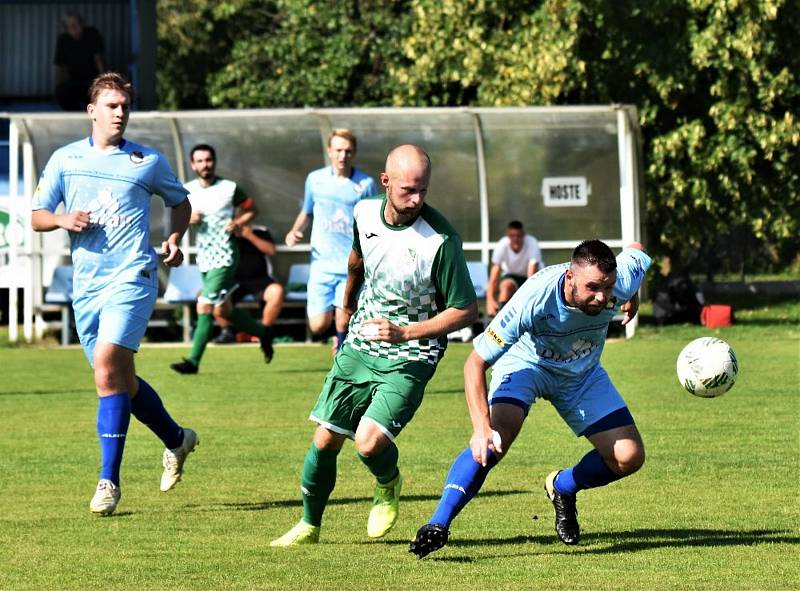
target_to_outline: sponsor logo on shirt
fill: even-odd
[[[333,216],[329,219],[324,219],[320,220],[323,231],[327,233],[350,234],[352,235],[352,218],[342,209],[337,209]]]
[[[540,358],[552,361],[557,361],[565,363],[571,363],[587,356],[597,349],[598,344],[582,338],[580,338],[572,343],[570,351],[562,353],[557,352],[552,349],[537,345],[536,351]]]
[[[504,341],[493,329],[489,328],[486,332],[487,336],[489,336],[495,343],[501,347],[504,347],[505,344]]]
[[[144,156],[142,152],[140,151],[133,151],[130,155],[129,157],[131,161],[135,164],[140,164],[144,162]]]
[[[98,197],[91,201],[86,208],[90,214],[90,224],[96,226],[119,227],[127,226],[133,224],[133,216],[128,215],[124,216],[117,213],[119,209],[120,205],[118,201],[109,189],[102,189],[99,194]]]

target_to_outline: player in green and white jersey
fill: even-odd
[[[472,324],[477,317],[476,298],[458,234],[440,213],[424,203],[430,180],[430,158],[419,146],[401,145],[390,152],[381,179],[386,195],[361,200],[354,208],[354,240],[348,263],[348,275],[343,307],[350,318],[348,335],[344,346],[336,356],[310,419],[318,424],[304,464],[302,482],[304,514],[301,521],[271,546],[291,546],[318,542],[323,511],[335,484],[337,456],[347,438],[353,439],[360,458],[377,480],[374,499],[366,530],[372,539],[386,535],[397,521],[402,478],[398,469],[398,448],[393,441],[412,418],[422,400],[424,390],[447,346],[446,334]]]
[[[239,257],[238,246],[234,234],[236,229],[250,222],[257,214],[253,201],[235,182],[217,176],[215,172],[216,154],[212,145],[200,144],[192,148],[190,155],[191,165],[198,178],[186,184],[192,206],[192,223],[198,225],[197,240],[197,262],[203,278],[203,288],[197,302],[198,319],[193,336],[190,356],[169,366],[180,374],[196,374],[203,354],[213,329],[215,311],[240,330],[259,337],[266,363],[271,361],[273,354],[271,328],[259,324],[249,313],[233,306],[229,298],[237,287],[235,272]]]

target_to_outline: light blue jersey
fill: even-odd
[[[352,247],[353,237],[353,208],[360,199],[378,194],[378,187],[373,179],[357,168],[353,168],[349,178],[342,178],[335,175],[331,166],[310,172],[306,180],[304,202],[302,210],[306,215],[313,215],[313,225],[310,240],[312,266],[322,272],[347,275],[347,261]]]
[[[535,367],[546,369],[552,374],[566,378],[579,378],[597,366],[605,343],[608,325],[620,306],[637,292],[651,263],[650,257],[639,249],[625,249],[617,257],[617,275],[611,306],[596,316],[590,316],[578,309],[567,305],[563,297],[564,273],[569,267],[569,263],[548,267],[527,280],[483,333],[473,342],[476,351],[490,366],[503,356],[503,372],[509,372]]]
[[[74,294],[76,299],[85,293],[97,292],[112,284],[137,283],[157,287],[157,256],[150,244],[150,201],[153,193],[160,195],[167,206],[174,207],[186,199],[188,193],[177,179],[165,157],[156,150],[125,140],[113,151],[100,151],[94,147],[90,137],[59,148],[48,161],[33,198],[32,210],[44,209],[54,212],[60,203],[64,203],[66,212],[85,211],[90,212],[90,224],[82,233],[69,232],[74,270]]]

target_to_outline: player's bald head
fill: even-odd
[[[404,144],[396,147],[391,150],[387,157],[385,167],[385,172],[390,176],[400,171],[414,171],[418,174],[426,175],[430,174],[431,163],[430,158],[426,152],[419,146],[412,144]]]

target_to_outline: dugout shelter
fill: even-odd
[[[217,148],[217,174],[238,181],[254,199],[260,213],[256,221],[271,227],[279,252],[274,261],[277,277],[285,279],[290,264],[308,261],[308,242],[289,249],[281,242],[301,207],[306,174],[325,165],[327,138],[332,128],[349,127],[359,140],[355,165],[375,178],[381,172],[386,154],[394,145],[410,142],[423,146],[432,157],[433,171],[427,202],[441,211],[461,234],[467,259],[488,265],[495,242],[504,236],[508,221],[518,218],[539,241],[547,265],[566,261],[575,245],[585,238],[599,238],[616,250],[641,238],[640,202],[643,191],[640,135],[636,108],[628,105],[504,108],[399,108],[236,110],[169,112],[133,112],[125,136],[164,152],[182,182],[193,178],[187,159],[192,146],[206,142]],[[9,196],[0,196],[0,219],[5,214],[0,253],[3,286],[9,290],[7,317],[11,342],[18,340],[18,324],[22,325],[26,342],[38,338],[47,327],[42,315],[44,290],[51,282],[55,266],[68,261],[68,239],[62,231],[39,235],[30,229],[30,203],[39,175],[54,150],[91,132],[86,114],[42,113],[5,113],[9,121]],[[154,200],[151,216],[152,242],[158,246],[166,234],[169,217],[158,198]],[[632,336],[636,323],[629,323],[626,334]],[[194,252],[191,236],[184,245]]]

